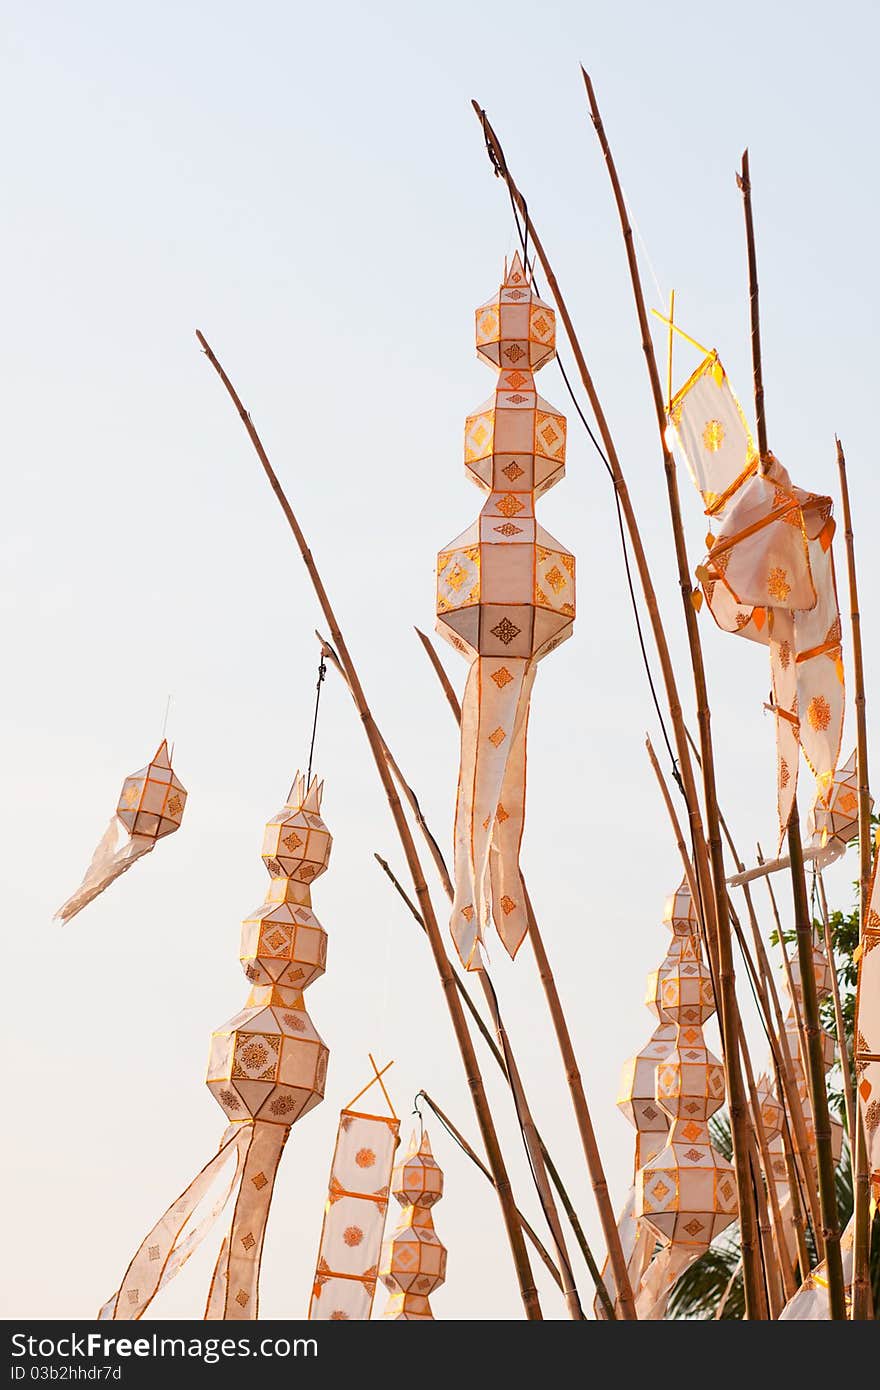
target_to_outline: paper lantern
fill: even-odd
[[[393,1112],[386,1116],[355,1111],[349,1105],[341,1113],[328,1186],[328,1192],[308,1316],[310,1320],[369,1320],[375,1292],[395,1149],[398,1144],[399,1121]]]
[[[450,928],[459,956],[468,968],[481,968],[480,944],[491,918],[508,953],[514,957],[527,931],[528,918],[518,859],[524,819],[526,726],[536,662],[570,635],[575,614],[575,563],[573,555],[535,522],[535,500],[565,473],[566,419],[536,393],[533,373],[555,354],[554,312],[537,298],[517,254],[495,299],[477,311],[477,353],[500,372],[494,396],[465,422],[465,469],[488,495],[478,520],[439,554],[437,568],[437,630],[470,660],[461,718],[461,758],[455,830],[455,894]]]
[[[714,1012],[711,975],[699,956],[698,942],[692,938],[684,943],[679,961],[663,981],[661,993],[663,1009],[677,1024],[675,1049],[656,1068],[656,1099],[672,1120],[667,1145],[637,1174],[635,1211],[663,1242],[700,1255],[736,1215],[736,1189],[731,1165],[712,1147],[707,1121],[724,1101],[724,1077],[722,1063],[706,1048],[702,1025]]]
[[[429,1297],[445,1280],[447,1252],[434,1232],[432,1208],[443,1195],[443,1175],[433,1156],[427,1132],[418,1137],[413,1132],[406,1157],[393,1169],[391,1190],[403,1209],[399,1224],[383,1246],[379,1271],[381,1280],[392,1293],[383,1316],[388,1320],[433,1320]]]
[[[703,495],[705,509],[718,529],[707,537],[708,554],[696,571],[710,611],[721,628],[769,646],[777,742],[777,793],[780,839],[787,827],[796,794],[800,746],[815,778],[821,804],[829,802],[842,735],[844,699],[841,629],[831,542],[834,534],[831,499],[794,487],[786,470],[771,453],[759,461],[748,428],[716,353],[712,351],[672,401],[668,415],[691,473]]]
[[[258,1316],[261,1257],[277,1169],[292,1125],[323,1099],[329,1053],[306,1012],[302,991],[323,973],[326,957],[326,935],[311,910],[310,882],[327,868],[332,840],[321,817],[322,783],[296,776],[284,810],[268,823],[263,858],[272,877],[266,903],[242,923],[240,960],[252,987],[246,1006],[212,1035],[206,1084],[231,1122],[216,1154],[148,1234],[130,1264],[120,1287],[100,1312],[100,1319],[140,1319],[161,1287],[175,1275],[234,1197],[231,1227],[222,1244],[209,1289],[205,1315],[207,1320],[253,1320]]]
[[[669,1013],[664,1006],[664,982],[679,970],[686,942],[698,949],[699,922],[686,878],[666,901],[662,920],[672,933],[667,953],[659,968],[648,976],[645,1004],[659,1021],[646,1045],[624,1065],[617,1103],[619,1110],[636,1129],[634,1182],[617,1223],[631,1283],[636,1292],[637,1311],[640,1318],[661,1318],[671,1289],[680,1271],[667,1250],[662,1256],[663,1271],[654,1276],[650,1272],[658,1234],[639,1216],[636,1187],[640,1171],[666,1148],[670,1119],[668,1108],[658,1103],[657,1070],[674,1052],[679,1031],[674,1009]],[[612,1296],[617,1293],[610,1262],[606,1260],[601,1274]],[[598,1298],[593,1305],[598,1319],[607,1316]]]
[[[826,802],[818,792],[808,812],[807,829],[815,847],[822,851],[816,856],[821,866],[839,858],[845,851],[849,843],[859,835],[859,792],[855,749],[846,762],[838,768],[834,778],[830,799]],[[869,809],[873,807],[874,799],[869,797]]]
[[[153,850],[158,841],[180,828],[188,794],[172,769],[167,741],[163,740],[151,762],[144,768],[125,779],[115,813],[94,854],[86,874],[78,889],[58,910],[55,917],[66,923],[100,894],[137,860]]]

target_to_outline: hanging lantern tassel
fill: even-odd
[[[266,826],[262,856],[271,878],[267,899],[242,925],[240,960],[253,989],[244,1008],[212,1035],[207,1084],[231,1122],[218,1152],[141,1243],[117,1291],[98,1313],[102,1320],[140,1319],[158,1292],[180,1269],[234,1197],[233,1216],[213,1273],[205,1313],[206,1320],[252,1320],[258,1317],[261,1254],[277,1170],[292,1125],[323,1100],[329,1052],[306,1013],[302,992],[325,972],[327,936],[311,909],[311,882],[327,869],[332,840],[320,813],[323,784],[297,775],[285,806]]]
[[[159,840],[179,829],[187,797],[186,790],[173,772],[167,743],[164,739],[151,762],[144,768],[125,779],[117,808],[95,852],[82,882],[76,891],[57,911],[55,918],[65,923],[70,920],[143,856],[152,851]]]
[[[525,808],[527,723],[536,663],[571,634],[575,611],[575,557],[535,522],[535,501],[564,475],[566,418],[535,393],[534,372],[555,355],[555,313],[535,295],[518,254],[496,296],[476,311],[477,354],[500,373],[494,396],[465,421],[465,465],[472,478],[488,496],[477,521],[437,557],[437,630],[471,661],[462,708],[461,753],[454,836],[455,890],[450,932],[465,968],[482,969],[480,945],[491,920],[509,956],[514,957],[528,929],[526,898],[518,863]]]
[[[443,1174],[433,1156],[427,1132],[423,1131],[420,1138],[413,1132],[406,1157],[393,1169],[392,1192],[403,1209],[399,1225],[383,1245],[379,1276],[391,1294],[383,1316],[392,1320],[434,1320],[428,1297],[445,1282],[447,1252],[434,1231],[432,1208],[443,1195]]]

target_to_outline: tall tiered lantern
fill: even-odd
[[[566,419],[536,393],[534,375],[555,353],[555,314],[536,295],[517,254],[497,295],[476,312],[477,355],[499,372],[495,395],[465,421],[465,466],[473,479],[488,495],[478,520],[439,554],[437,569],[437,630],[471,661],[462,707],[460,770],[455,825],[455,894],[450,927],[460,959],[469,968],[481,968],[480,945],[491,917],[507,952],[514,957],[526,933],[528,918],[518,858],[525,814],[526,734],[531,692],[537,662],[570,635],[575,614],[575,557],[535,522],[535,501],[565,473]]]
[[[322,784],[297,774],[285,807],[267,826],[262,854],[271,880],[266,902],[243,922],[239,957],[252,989],[245,1007],[212,1035],[207,1085],[231,1122],[216,1154],[145,1238],[130,1264],[118,1290],[99,1313],[102,1319],[140,1319],[160,1288],[177,1273],[235,1194],[235,1204],[230,1230],[222,1244],[208,1295],[205,1319],[252,1320],[258,1315],[261,1254],[277,1168],[292,1125],[323,1099],[329,1053],[305,1010],[302,991],[323,974],[326,956],[326,934],[312,911],[310,885],[328,866],[332,839],[321,817]],[[219,1187],[213,1206],[197,1223],[196,1214]]]
[[[655,1074],[655,1099],[672,1121],[666,1145],[643,1166],[636,1176],[635,1213],[666,1247],[646,1277],[653,1304],[646,1316],[662,1316],[666,1294],[684,1269],[707,1250],[712,1240],[737,1217],[736,1188],[731,1165],[712,1145],[707,1121],[724,1102],[724,1076],[722,1064],[706,1047],[702,1026],[715,1011],[711,974],[701,958],[697,937],[683,939],[680,956],[659,981],[659,999],[665,1013],[676,1025],[676,1043],[667,1057],[658,1063]]]

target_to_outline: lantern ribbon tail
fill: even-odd
[[[506,948],[513,956],[527,929],[523,891],[518,862],[525,800],[526,731],[535,664],[526,659],[476,657],[471,665],[462,702],[461,733],[461,759],[455,822],[455,893],[450,925],[455,947],[466,969],[483,968],[479,950],[490,920],[494,917]]]
[[[130,836],[120,848],[118,844],[122,829],[115,813],[104,835],[98,845],[82,882],[75,892],[56,912],[55,919],[66,923],[99,895],[116,879],[141,857],[153,849],[156,842],[153,838],[141,836]]]
[[[645,1223],[638,1222],[634,1214],[635,1190],[634,1184],[630,1189],[617,1223],[622,1248],[631,1284],[635,1289],[639,1285],[651,1261],[656,1242],[655,1237]],[[610,1261],[607,1256],[602,1269],[602,1280],[613,1301],[617,1304],[617,1289]],[[593,1305],[596,1320],[603,1320],[608,1317],[600,1298],[596,1295]]]
[[[129,1265],[119,1288],[98,1312],[98,1320],[139,1320],[157,1292],[176,1275],[222,1213],[240,1177],[251,1138],[251,1126],[236,1125],[227,1128],[218,1151],[185,1190],[166,1211],[142,1242]],[[184,1234],[197,1209],[210,1192],[221,1173],[226,1169],[233,1154],[236,1160],[231,1177],[206,1215],[188,1234]]]
[[[205,1315],[206,1320],[254,1320],[258,1318],[259,1298],[259,1279],[264,1238],[278,1166],[291,1126],[256,1121],[252,1125],[252,1135],[245,1152],[243,1170],[228,1237],[224,1242],[211,1283]]]
[[[639,1320],[663,1320],[669,1299],[676,1282],[689,1267],[705,1253],[705,1247],[695,1246],[683,1246],[673,1243],[660,1250],[652,1262],[642,1279],[636,1295],[636,1309]]]

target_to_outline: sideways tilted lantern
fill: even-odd
[[[477,521],[439,554],[437,568],[437,630],[470,660],[461,717],[461,759],[455,825],[455,894],[450,928],[460,957],[467,968],[481,968],[480,945],[491,917],[507,952],[514,957],[529,925],[518,859],[525,812],[526,735],[530,698],[537,662],[570,635],[575,614],[575,557],[535,522],[535,500],[564,476],[566,419],[536,393],[534,373],[555,355],[555,314],[535,293],[517,254],[497,295],[476,311],[476,353],[499,373],[495,395],[465,421],[465,466],[472,478],[488,496]]]
[[[149,765],[124,779],[117,808],[104,835],[98,845],[82,882],[76,892],[57,910],[56,917],[66,923],[100,894],[136,861],[153,850],[159,840],[179,829],[188,794],[173,771],[167,741],[163,740]]]
[[[427,1132],[423,1131],[419,1139],[413,1132],[407,1154],[393,1169],[391,1190],[403,1209],[399,1224],[383,1245],[379,1275],[391,1293],[383,1317],[394,1320],[432,1320],[433,1316],[428,1297],[445,1282],[447,1252],[434,1231],[432,1206],[443,1196],[443,1174],[433,1156]]]
[[[780,836],[785,832],[796,796],[800,747],[816,779],[819,799],[828,805],[843,728],[844,688],[840,623],[832,548],[834,529],[831,499],[794,487],[786,470],[771,453],[759,460],[746,420],[716,352],[710,352],[670,404],[669,418],[715,531],[707,536],[708,553],[696,572],[713,618],[722,629],[769,646],[777,747],[777,795]]]
[[[807,829],[812,841],[808,853],[822,868],[842,856],[850,842],[858,836],[859,822],[859,793],[856,749],[836,771],[830,796],[827,801],[818,793],[808,812]],[[873,797],[869,797],[869,808],[873,806]]]
[[[692,935],[683,941],[679,958],[659,979],[659,1000],[665,1015],[676,1024],[676,1042],[671,1052],[655,1068],[655,1099],[671,1120],[667,1143],[636,1174],[635,1212],[665,1246],[647,1277],[656,1296],[669,1289],[686,1267],[707,1250],[712,1240],[734,1220],[738,1209],[732,1166],[712,1145],[707,1121],[725,1101],[723,1064],[707,1049],[702,1027],[715,1011],[711,974],[700,957],[699,939]]]
[[[333,841],[321,816],[322,784],[297,774],[284,809],[267,824],[262,855],[271,880],[266,902],[242,923],[240,960],[252,988],[245,1007],[212,1035],[207,1085],[231,1122],[216,1154],[140,1245],[118,1290],[101,1311],[101,1319],[140,1319],[159,1289],[175,1275],[235,1194],[232,1222],[215,1267],[204,1318],[248,1321],[257,1318],[262,1248],[278,1164],[292,1125],[323,1099],[329,1052],[306,1013],[302,992],[324,972],[327,937],[311,908],[311,882],[326,870]],[[221,1193],[197,1223],[196,1213],[219,1185]]]

